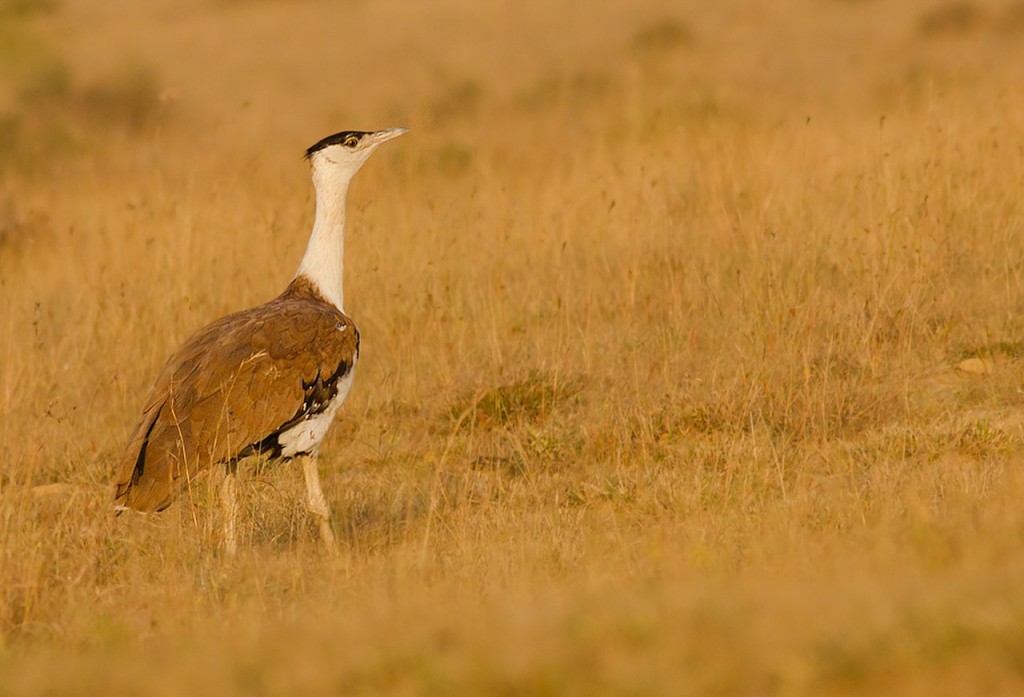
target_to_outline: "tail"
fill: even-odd
[[[150,475],[148,470],[143,466],[133,470],[127,480],[120,479],[115,483],[114,502],[115,515],[119,515],[128,510],[133,510],[145,513],[163,511],[173,502],[173,483],[170,477],[159,477]],[[144,455],[140,455],[140,464],[145,462]],[[158,469],[170,473],[165,466]]]
[[[115,513],[120,514],[130,509],[142,512],[159,512],[168,507],[173,499],[172,463],[167,462],[167,453],[161,452],[159,448],[151,452],[151,440],[164,404],[156,404],[143,413],[143,417],[125,451],[115,481],[114,499]]]

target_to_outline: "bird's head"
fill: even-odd
[[[325,137],[306,150],[305,158],[310,161],[315,178],[347,183],[379,145],[408,132],[403,128],[391,128],[372,132],[354,131],[344,131]]]

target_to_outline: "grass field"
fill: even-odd
[[[344,2],[0,0],[0,695],[696,694],[1018,694],[1024,690],[1024,154],[1024,3],[1012,0],[949,2],[856,0],[420,3],[374,0]],[[306,243],[314,205],[303,148],[337,129],[407,126],[411,130],[370,159],[351,190],[345,302],[364,339],[358,379],[319,460],[341,550],[332,558],[321,553],[296,467],[242,471],[242,550],[235,560],[221,554],[216,500],[200,495],[153,517],[111,515],[111,474],[150,385],[170,351],[204,322],[275,296],[292,277]]]

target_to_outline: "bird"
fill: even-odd
[[[320,539],[329,551],[335,548],[330,509],[321,487],[317,462],[320,445],[351,388],[360,349],[360,334],[343,307],[344,242],[347,194],[351,180],[378,146],[407,132],[403,127],[372,131],[342,131],[323,138],[305,150],[315,190],[315,214],[311,235],[297,272],[281,294],[261,305],[229,314],[201,328],[172,353],[145,400],[142,412],[116,469],[113,502],[118,513],[131,509],[145,513],[162,511],[206,469],[225,467],[220,493],[224,512],[224,547],[230,556],[237,552],[235,479],[239,460],[256,455],[270,459],[301,460],[306,487],[306,507],[318,522]]]

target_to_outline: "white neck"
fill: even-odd
[[[347,192],[352,173],[335,168],[313,166],[313,179],[316,192],[316,213],[311,236],[307,248],[296,275],[304,275],[314,284],[327,301],[343,312],[344,230]]]

